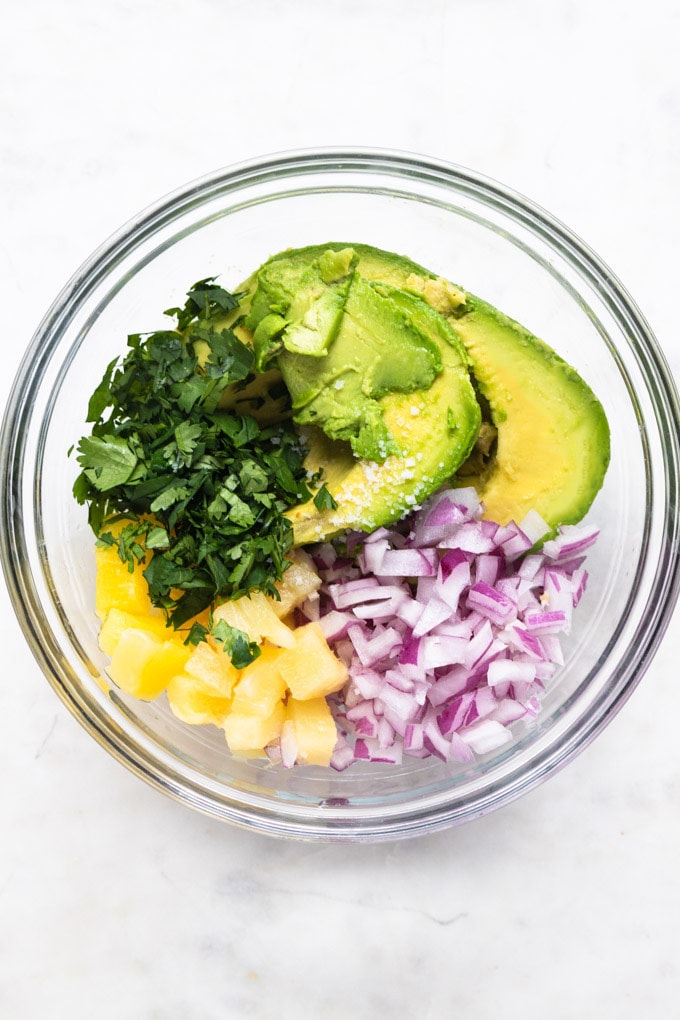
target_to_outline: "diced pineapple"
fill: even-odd
[[[225,603],[214,610],[214,618],[216,622],[223,620],[230,625],[247,633],[251,641],[260,644],[265,639],[280,647],[292,648],[296,645],[292,630],[281,621],[273,610],[271,602],[259,591],[247,596]]]
[[[221,645],[214,646],[205,641],[197,645],[191,653],[184,669],[186,674],[198,680],[212,695],[222,697],[229,697],[235,684],[239,678],[239,672],[233,665],[229,656]]]
[[[303,701],[289,697],[286,709],[286,726],[293,725],[294,739],[297,746],[297,763],[328,766],[337,740],[337,728],[327,701],[322,696]]]
[[[147,584],[142,572],[143,565],[136,564],[132,572],[128,570],[128,565],[121,560],[115,547],[107,547],[95,546],[96,575],[95,602],[96,613],[101,619],[105,618],[110,609],[116,608],[135,615],[143,616],[155,612],[149,597]]]
[[[206,686],[195,677],[181,674],[173,677],[167,686],[166,693],[172,712],[182,721],[193,725],[212,724],[219,727],[223,725],[230,708],[230,698],[216,695],[213,687]]]
[[[131,628],[149,631],[162,640],[170,639],[173,630],[168,629],[163,613],[157,609],[153,614],[135,615],[120,608],[112,607],[106,616],[99,633],[99,646],[105,654],[111,656],[123,632]]]
[[[348,677],[347,667],[331,650],[320,626],[316,623],[310,623],[294,630],[295,648],[282,651],[277,662],[278,670],[294,698],[300,700],[322,697],[342,688]]]
[[[140,699],[151,700],[159,696],[166,687],[173,676],[182,672],[191,652],[178,639],[164,641],[149,631],[130,628],[121,634],[112,655],[109,670],[109,674],[114,683],[122,690]]]
[[[279,737],[285,716],[285,709],[282,701],[278,701],[270,715],[263,717],[243,712],[230,711],[223,725],[226,739],[232,753],[243,754],[249,754],[264,747]]]
[[[282,653],[278,648],[264,645],[258,658],[243,670],[234,691],[232,710],[238,713],[251,714],[261,717],[269,716],[277,703],[284,697],[286,690],[286,683],[282,678],[277,667],[278,661]]]
[[[283,618],[295,608],[301,604],[320,587],[321,579],[309,555],[302,550],[296,550],[290,555],[291,564],[284,572],[282,580],[276,584],[281,596],[280,600],[270,599],[273,610],[279,618]]]

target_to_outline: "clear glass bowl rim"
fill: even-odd
[[[522,195],[475,171],[415,154],[369,148],[328,148],[277,153],[217,170],[174,191],[137,215],[92,253],[61,290],[37,328],[19,368],[10,393],[0,433],[0,468],[3,480],[0,554],[11,601],[29,646],[56,693],[95,740],[132,771],[153,786],[203,812],[243,826],[278,835],[336,840],[391,839],[438,829],[472,819],[510,801],[536,786],[580,753],[622,707],[643,676],[667,628],[680,591],[679,522],[680,405],[674,381],[655,337],[634,301],[612,271],[580,238],[546,211]],[[212,803],[200,788],[169,774],[142,749],[134,747],[88,708],[51,634],[27,564],[20,482],[25,461],[25,426],[32,416],[32,397],[77,306],[118,261],[165,226],[217,196],[226,195],[256,183],[327,172],[385,174],[399,180],[439,184],[497,210],[541,238],[572,265],[614,313],[618,321],[626,323],[654,401],[660,432],[669,440],[663,449],[667,498],[664,523],[665,543],[655,576],[655,587],[636,650],[597,714],[581,723],[547,758],[535,760],[527,773],[486,789],[471,802],[422,815],[415,813],[381,821],[378,809],[374,818],[327,823],[322,815],[288,819],[224,800]]]

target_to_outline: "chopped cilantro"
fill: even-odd
[[[314,496],[313,500],[315,508],[321,512],[328,509],[333,510],[337,509],[338,505],[324,483],[323,483]]]
[[[238,669],[244,668],[257,658],[260,654],[260,649],[256,642],[250,642],[247,635],[242,631],[229,625],[224,620],[220,620],[212,629],[211,633],[214,639],[224,644],[225,650],[229,653],[234,666]]]
[[[266,425],[220,406],[226,389],[253,376],[254,354],[224,322],[225,314],[239,307],[237,298],[207,278],[191,287],[184,307],[167,311],[176,317],[176,328],[128,337],[128,354],[110,364],[89,402],[88,421],[92,422],[91,435],[81,439],[76,448],[81,471],[73,487],[76,500],[88,505],[90,522],[101,544],[116,545],[121,559],[131,570],[142,561],[152,603],[163,608],[173,627],[182,627],[217,600],[234,599],[256,589],[276,598],[276,586],[288,564],[286,554],[292,544],[292,528],[283,511],[310,498],[299,437],[289,421]],[[256,653],[246,634],[218,624],[213,636],[223,642],[236,664],[252,661]],[[208,629],[194,621],[186,641],[193,644],[205,637]],[[129,521],[116,535],[110,527],[120,517]]]

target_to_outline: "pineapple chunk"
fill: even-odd
[[[168,629],[164,616],[160,610],[143,616],[136,615],[113,606],[108,612],[100,630],[98,639],[100,648],[106,655],[111,656],[123,632],[130,628],[148,631],[163,640],[170,638],[172,631]]]
[[[217,696],[213,687],[205,685],[195,677],[180,674],[173,677],[167,686],[166,693],[172,711],[181,721],[194,725],[212,724],[219,727],[223,725],[230,708],[230,698]]]
[[[214,621],[226,621],[229,625],[245,632],[251,640],[260,645],[264,639],[280,647],[291,648],[295,647],[295,639],[290,628],[283,624],[272,608],[272,600],[267,599],[261,592],[256,592],[248,596],[225,603],[214,610]]]
[[[289,697],[286,709],[286,718],[284,726],[288,727],[292,724],[297,751],[297,763],[328,766],[337,740],[337,728],[327,702],[322,696],[304,701]]]
[[[144,566],[137,564],[131,573],[126,563],[122,562],[115,547],[105,547],[95,546],[96,575],[95,598],[95,607],[98,616],[104,620],[110,609],[116,608],[138,616],[150,615],[155,611],[149,597],[147,584],[142,572]]]
[[[152,700],[159,696],[166,687],[173,676],[182,672],[190,654],[189,650],[178,640],[162,640],[150,631],[131,628],[121,634],[113,653],[108,671],[113,682],[122,690],[140,699]]]
[[[267,717],[260,717],[254,714],[243,712],[230,711],[224,722],[223,727],[228,745],[232,753],[251,755],[279,737],[285,716],[285,709],[282,701],[278,701],[275,705],[273,710]]]
[[[290,557],[291,563],[284,573],[281,581],[276,584],[281,597],[280,600],[271,599],[271,606],[276,615],[280,618],[284,617],[311,595],[317,591],[321,583],[321,579],[314,566],[310,556],[301,550],[295,550]]]
[[[206,642],[200,642],[192,652],[185,666],[184,671],[187,675],[199,681],[205,689],[215,696],[229,698],[234,686],[239,678],[239,672],[233,665],[229,656],[219,644],[217,648]]]
[[[287,649],[280,654],[277,664],[278,671],[295,699],[304,700],[325,696],[342,688],[349,677],[347,667],[331,650],[320,626],[316,623],[310,623],[296,629],[294,633],[296,642],[294,649]]]
[[[277,703],[283,698],[286,692],[286,683],[282,678],[278,670],[278,661],[282,654],[279,649],[266,645],[262,647],[260,656],[243,670],[239,681],[235,689],[232,707],[234,712],[265,717],[269,716]]]

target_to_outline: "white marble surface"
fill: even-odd
[[[233,1018],[446,1018],[666,1018],[676,1014],[680,988],[680,747],[678,739],[680,619],[677,615],[645,680],[619,716],[582,756],[548,784],[508,808],[463,828],[404,843],[363,847],[284,843],[207,821],[149,789],[101,751],[62,707],[26,649],[3,585],[0,589],[0,639],[4,661],[0,693],[0,1016],[9,1020],[39,1017],[76,1020],[221,1020]],[[676,306],[680,199],[680,12],[675,0],[612,4],[591,0],[421,0],[296,0],[110,0],[105,5],[76,0],[25,0],[3,5],[0,79],[0,306],[3,312],[1,406],[25,344],[59,287],[97,244],[142,207],[179,185],[219,166],[267,152],[306,146],[364,144],[417,151],[473,167],[535,198],[584,237],[626,283],[655,329],[677,376],[680,372]]]

